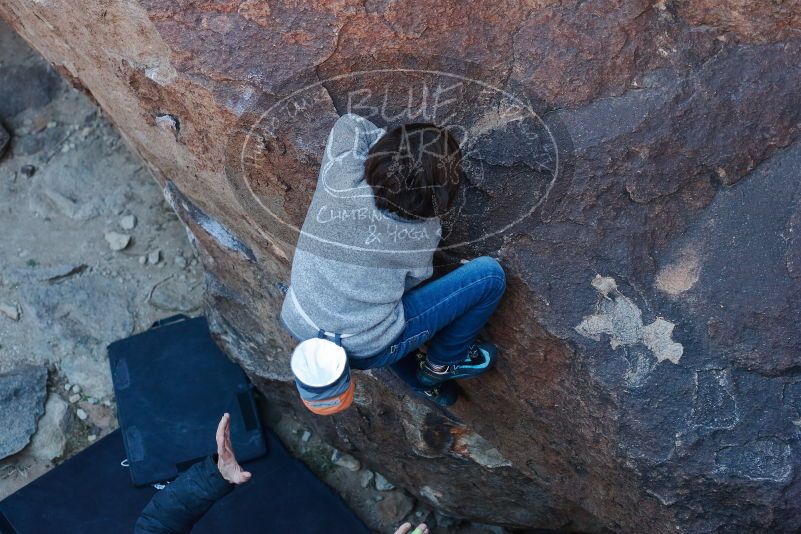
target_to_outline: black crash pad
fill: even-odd
[[[118,419],[129,461],[132,482],[139,485],[171,480],[197,460],[217,451],[212,438],[223,412],[231,413],[231,436],[234,447],[241,461],[254,459],[264,454],[266,450],[250,384],[244,372],[226,357],[211,338],[206,319],[202,317],[190,319],[180,315],[161,321],[148,331],[113,343],[107,348],[117,403]]]
[[[139,514],[156,491],[152,486],[136,487],[131,484],[128,469],[120,464],[126,457],[120,430],[110,434],[75,456],[0,502],[0,534],[130,534]],[[192,534],[277,534],[284,533],[367,534],[369,530],[334,492],[310,472],[307,467],[288,453],[281,442],[269,431],[265,433],[270,454],[244,465],[253,474],[253,478],[216,503],[192,530]],[[206,441],[214,442],[213,431]]]

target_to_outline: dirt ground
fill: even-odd
[[[129,152],[115,129],[88,97],[70,86],[5,26],[0,27],[0,119],[11,137],[0,165],[0,374],[27,364],[47,367],[46,413],[37,424],[37,434],[23,451],[0,461],[0,499],[70,455],[116,428],[115,407],[105,349],[107,343],[150,327],[154,320],[177,313],[198,314],[201,303],[203,277],[180,222],[163,200],[159,188],[137,157]],[[124,249],[113,251],[110,240],[129,241]]]
[[[39,369],[46,381],[27,380],[25,391],[34,413],[14,415],[18,419],[30,418],[31,426],[17,425],[5,448],[14,452],[0,460],[0,500],[118,427],[105,347],[113,341],[147,329],[155,320],[182,312],[191,316],[202,313],[202,272],[181,224],[164,200],[158,186],[140,160],[128,150],[116,129],[91,99],[62,80],[45,61],[0,22],[0,122],[11,138],[5,145],[0,131],[0,370],[0,377],[18,370]],[[438,532],[504,532],[499,528],[466,523],[438,514],[378,475],[361,467],[354,458],[344,456],[302,427],[296,420],[267,408],[269,421],[280,438],[323,479],[337,490],[374,531],[391,532],[401,521],[427,521]],[[15,406],[0,406],[0,411],[14,412]],[[0,403],[9,401],[0,394]]]

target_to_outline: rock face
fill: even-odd
[[[289,377],[288,354],[293,344],[276,320],[298,231],[314,188],[325,139],[337,116],[349,110],[388,125],[419,119],[455,125],[464,141],[470,179],[438,260],[445,267],[478,254],[496,255],[507,271],[508,293],[488,331],[504,351],[496,371],[465,386],[465,397],[446,414],[409,397],[387,371],[359,374],[356,404],[347,414],[309,423],[363,463],[450,514],[511,526],[591,531],[662,532],[796,531],[800,526],[801,329],[801,140],[801,10],[796,0],[778,3],[690,0],[683,2],[496,2],[467,7],[461,2],[303,2],[116,0],[88,5],[73,0],[51,3],[0,0],[0,14],[67,76],[90,92],[149,164],[205,261],[208,313],[219,342],[275,403],[300,411]]]

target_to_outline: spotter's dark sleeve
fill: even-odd
[[[217,468],[214,458],[210,456],[195,464],[153,497],[141,514],[135,526],[134,534],[187,534],[193,526],[208,510],[215,502],[233,490],[234,486],[224,479]]]

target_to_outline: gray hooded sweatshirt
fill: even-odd
[[[299,341],[317,336],[319,330],[342,334],[342,345],[351,357],[367,357],[377,354],[393,343],[402,334],[405,324],[404,310],[401,301],[403,293],[433,275],[432,257],[442,234],[439,219],[408,220],[376,208],[372,190],[364,178],[364,165],[368,150],[386,132],[366,119],[353,114],[346,114],[337,121],[329,135],[316,189],[299,237],[292,266],[291,285],[283,304],[281,318],[288,329]]]

